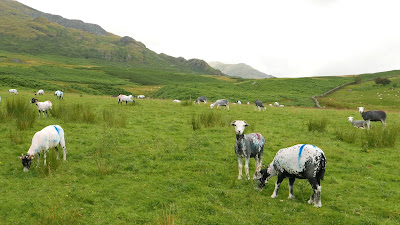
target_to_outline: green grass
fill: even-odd
[[[45,94],[42,98],[52,100],[54,109],[49,118],[38,117],[34,104],[32,113],[37,117],[31,128],[21,131],[15,130],[15,120],[0,120],[0,203],[0,220],[2,224],[160,224],[206,224],[396,224],[400,219],[400,193],[398,173],[399,167],[398,140],[394,140],[394,146],[386,146],[364,149],[361,144],[365,131],[352,127],[346,118],[351,114],[359,113],[354,109],[350,110],[318,109],[286,107],[282,108],[270,107],[265,111],[255,111],[253,105],[231,105],[230,110],[209,108],[209,103],[184,107],[169,100],[142,100],[136,105],[117,105],[117,99],[103,96],[93,96],[67,93],[62,100],[57,100],[53,94]],[[259,132],[267,139],[263,159],[267,165],[279,149],[301,143],[311,143],[323,149],[328,160],[325,178],[322,182],[322,208],[316,209],[306,203],[312,192],[307,180],[296,180],[294,192],[296,199],[288,200],[287,178],[282,184],[277,199],[270,199],[276,178],[272,178],[263,191],[256,191],[253,181],[237,180],[237,161],[234,149],[235,136],[233,127],[229,125],[232,119],[246,120],[250,125],[244,133]],[[54,150],[50,150],[47,167],[43,166],[43,157],[39,168],[35,158],[29,173],[23,173],[21,162],[17,157],[28,150],[33,134],[49,124],[60,124],[64,129],[68,152],[66,161],[56,160]],[[215,114],[222,121],[228,121],[227,125],[218,125],[192,130],[192,116]],[[324,132],[309,132],[306,123],[314,118],[330,118]],[[389,133],[399,124],[400,116],[398,112],[388,111],[388,124],[386,129]],[[0,88],[0,112],[6,113],[6,102],[16,97],[7,93],[8,88]],[[337,131],[348,133],[358,132],[355,142],[338,140]],[[20,90],[17,97],[28,101],[34,95],[28,90]],[[96,119],[87,121],[81,116],[86,109]],[[371,132],[383,132],[380,124],[373,122]],[[122,117],[126,119],[121,127],[117,122]],[[254,170],[254,160],[250,160],[250,171]],[[76,120],[70,114],[81,118]],[[13,140],[19,136],[22,140]]]

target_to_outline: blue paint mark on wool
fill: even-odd
[[[59,135],[60,135],[59,130],[55,125],[54,127],[56,130],[58,134]]]
[[[300,148],[299,150],[298,161],[299,169],[301,172],[301,169],[300,160],[303,149],[306,145],[307,144],[303,144]]]

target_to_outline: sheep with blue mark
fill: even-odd
[[[383,125],[384,128],[386,125],[386,116],[387,116],[385,112],[383,111],[364,111],[365,109],[365,107],[358,107],[358,109],[361,114],[361,115],[366,122],[367,122],[368,128],[369,129],[371,128],[371,124],[370,121],[380,121]]]
[[[261,108],[263,108],[265,112],[266,108],[265,106],[264,106],[262,101],[260,100],[255,100],[255,110],[257,110],[257,107],[260,112]]]
[[[61,90],[57,90],[55,93],[55,94],[57,97],[57,99],[63,99],[63,92]]]
[[[18,93],[17,89],[9,89],[9,93],[12,94],[13,92],[16,96]]]
[[[229,110],[229,104],[228,100],[224,99],[220,99],[218,100],[214,103],[211,104],[210,107],[212,110],[214,106],[217,106],[218,109],[220,106],[224,106],[228,109],[226,110]]]
[[[39,117],[42,111],[44,117],[44,113],[46,112],[47,117],[48,115],[48,110],[51,110],[52,109],[52,105],[51,101],[39,102],[38,99],[34,98],[32,98],[31,103],[35,103],[36,104],[38,109],[39,115]]]
[[[235,152],[237,156],[238,162],[238,166],[239,172],[238,179],[242,179],[242,158],[245,158],[245,171],[247,179],[249,179],[249,162],[250,158],[254,158],[255,162],[256,172],[258,167],[259,169],[262,164],[262,159],[265,142],[264,138],[261,134],[257,133],[244,134],[245,127],[250,125],[246,121],[242,120],[236,120],[231,123],[232,126],[235,126],[236,139],[235,144]],[[256,174],[254,174],[253,179],[255,178]]]
[[[35,133],[32,139],[32,143],[26,155],[22,154],[20,158],[22,163],[24,167],[24,172],[28,171],[31,165],[31,162],[36,153],[38,155],[37,166],[39,166],[40,158],[40,154],[44,151],[44,165],[46,165],[46,161],[47,153],[50,148],[55,148],[57,155],[57,159],[59,159],[58,148],[59,144],[63,149],[63,160],[67,160],[66,159],[67,150],[65,144],[64,131],[61,126],[57,125],[50,125]]]
[[[284,178],[289,177],[289,199],[294,199],[293,187],[296,178],[301,179],[307,179],[311,185],[313,190],[313,193],[308,203],[314,205],[314,207],[321,207],[321,186],[320,181],[324,179],[325,170],[327,161],[324,152],[319,148],[313,145],[305,144],[299,144],[286,148],[280,149],[276,154],[273,160],[269,166],[256,173],[257,173],[256,180],[258,180],[258,188],[261,189],[265,186],[267,181],[271,179],[273,176],[277,175],[277,179],[274,191],[270,198],[277,198],[279,187]]]
[[[368,125],[366,121],[362,120],[354,120],[354,118],[352,117],[348,117],[349,122],[355,127],[362,129],[368,128]]]

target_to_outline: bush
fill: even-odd
[[[375,83],[379,85],[379,84],[386,85],[392,82],[387,78],[383,78],[379,77],[375,79]]]
[[[14,98],[7,102],[6,106],[7,116],[15,119],[17,128],[20,130],[27,130],[28,128],[32,128],[34,123],[35,123],[37,116],[34,112],[34,109],[29,105],[31,104],[21,98]]]
[[[390,147],[394,147],[397,139],[397,137],[399,130],[398,128],[389,128],[384,130],[380,129],[376,129],[366,130],[362,138],[362,146],[364,149],[367,148],[375,148]]]

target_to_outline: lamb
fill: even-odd
[[[242,179],[242,158],[245,158],[245,171],[247,179],[249,179],[249,162],[250,158],[255,158],[256,173],[258,168],[262,165],[262,159],[265,142],[264,138],[261,134],[257,133],[244,134],[245,127],[250,125],[245,121],[240,120],[236,120],[231,123],[232,126],[235,126],[236,139],[235,144],[235,152],[237,156],[238,162],[238,166],[239,172],[238,179]],[[253,179],[255,178],[256,174],[254,174]]]
[[[46,112],[47,117],[48,116],[48,112],[49,108],[50,110],[52,109],[52,105],[51,101],[39,102],[38,99],[34,98],[32,98],[31,103],[35,103],[36,104],[38,109],[39,115],[39,117],[41,112],[42,112],[44,117],[44,113]]]
[[[381,122],[383,125],[384,128],[386,125],[386,113],[383,111],[363,111],[366,109],[363,107],[358,107],[360,113],[363,118],[367,123],[368,127],[369,130],[371,127],[370,121],[381,121]]]
[[[12,94],[13,92],[16,96],[18,93],[17,89],[9,89],[9,93]]]
[[[63,149],[63,160],[66,160],[66,156],[67,150],[65,145],[64,130],[58,125],[50,125],[35,133],[32,139],[32,143],[26,155],[21,154],[21,157],[19,157],[24,167],[24,172],[28,171],[31,165],[31,161],[33,157],[37,154],[38,155],[37,166],[39,165],[40,159],[40,155],[44,150],[44,165],[46,165],[46,161],[47,153],[50,148],[55,148],[57,155],[57,159],[59,159],[58,149],[57,146],[60,145]]]
[[[226,110],[229,110],[229,104],[228,100],[224,99],[220,99],[218,100],[214,103],[210,105],[210,107],[212,110],[214,106],[217,106],[218,109],[220,106],[224,106],[228,109]]]
[[[126,102],[126,104],[129,102],[134,102],[133,98],[132,100],[133,96],[131,95],[128,96],[120,94],[118,97],[118,105],[120,102],[122,106],[122,102]]]
[[[278,102],[274,102],[274,105],[275,107],[279,107],[280,105]]]
[[[58,89],[55,93],[55,94],[57,97],[57,99],[63,99],[63,92],[59,90]]]
[[[362,129],[368,128],[368,125],[366,121],[362,120],[354,120],[356,121],[352,120],[355,118],[351,117],[348,117],[349,122],[355,127]]]
[[[40,89],[37,93],[34,94],[36,95],[43,95],[44,94],[44,90]]]
[[[205,105],[207,102],[207,97],[203,96],[198,97],[194,102],[195,103],[201,104],[200,103],[200,102],[204,102]]]
[[[263,108],[265,112],[266,108],[263,104],[262,101],[258,100],[255,100],[255,110],[257,110],[257,107],[260,112],[261,108]]]
[[[301,179],[307,179],[313,188],[313,193],[308,203],[310,204],[314,204],[314,207],[321,207],[321,189],[320,180],[323,180],[327,161],[324,152],[319,148],[313,145],[305,144],[299,144],[286,148],[280,149],[276,154],[273,160],[269,166],[256,173],[256,180],[258,180],[258,188],[261,189],[265,186],[267,181],[274,176],[277,175],[277,179],[274,191],[270,198],[277,198],[279,187],[284,178],[289,177],[289,199],[294,199],[293,186],[296,178]]]

